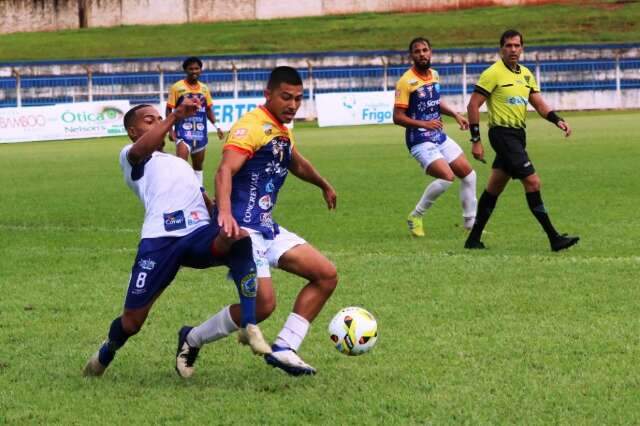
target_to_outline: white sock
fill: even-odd
[[[464,224],[464,228],[471,229],[475,220],[477,204],[476,193],[476,172],[472,170],[467,176],[461,179],[460,192],[460,198],[463,212]]]
[[[231,317],[230,311],[230,307],[227,306],[203,323],[198,326],[193,328],[187,336],[186,340],[189,345],[193,347],[200,347],[205,344],[218,340],[225,337],[238,330],[239,327],[235,324]]]
[[[282,329],[275,340],[274,344],[281,347],[287,347],[297,351],[299,348],[309,329],[310,324],[306,319],[299,315],[292,312],[289,315]]]
[[[412,213],[413,216],[422,216],[427,209],[435,202],[435,200],[451,186],[452,182],[446,180],[440,179],[436,179],[427,186],[423,194],[415,208]]]
[[[203,185],[203,171],[201,170],[194,170],[194,172],[196,176],[199,180],[201,188]]]

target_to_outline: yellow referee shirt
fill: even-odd
[[[529,69],[522,65],[518,65],[518,69],[514,72],[500,59],[481,74],[474,90],[487,98],[487,104],[489,115],[489,127],[500,126],[514,128],[525,128],[528,100],[530,93],[539,91],[535,78]]]

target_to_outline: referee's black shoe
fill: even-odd
[[[469,249],[485,249],[485,245],[479,240],[468,238],[465,243],[464,248]]]
[[[566,234],[561,234],[555,238],[550,241],[552,251],[557,252],[568,248],[578,243],[580,238],[577,236],[569,236]]]

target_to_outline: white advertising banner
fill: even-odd
[[[0,143],[5,143],[70,139],[126,135],[123,125],[123,117],[130,106],[129,101],[104,101],[102,102],[61,104],[50,106],[14,108],[0,108]]]
[[[356,92],[316,94],[316,107],[318,119],[318,123],[319,127],[354,125],[375,124],[392,123],[394,98],[394,91],[382,91],[378,92]]]
[[[238,99],[213,99],[213,110],[218,126],[224,131],[229,131],[234,123],[243,115],[252,110],[265,103],[265,98],[240,98]],[[154,106],[159,109],[163,117],[165,113],[166,103],[155,105]],[[216,131],[215,127],[208,121],[207,133],[215,133]]]

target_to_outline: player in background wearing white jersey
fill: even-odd
[[[463,213],[463,227],[469,231],[474,224],[476,211],[476,174],[461,149],[455,141],[446,135],[441,118],[442,113],[454,118],[462,130],[468,129],[468,121],[442,100],[439,75],[431,66],[432,52],[430,42],[425,38],[419,37],[410,41],[409,52],[414,66],[399,79],[396,89],[393,117],[394,123],[406,128],[406,145],[425,173],[437,179],[429,183],[416,206],[407,219],[410,234],[416,237],[424,237],[422,216],[451,185],[455,177],[460,178],[460,197]]]
[[[256,270],[252,255],[251,241],[246,232],[229,236],[221,232],[217,223],[211,220],[209,210],[211,202],[201,190],[198,179],[186,161],[162,151],[165,136],[176,121],[194,114],[199,105],[196,100],[184,100],[164,121],[156,109],[148,105],[140,105],[129,110],[124,118],[124,125],[133,143],[124,147],[120,154],[120,166],[127,184],[145,206],[145,216],[137,255],[133,265],[122,314],[112,321],[106,341],[88,361],[84,369],[84,376],[101,376],[114,358],[117,352],[129,338],[139,332],[154,302],[175,277],[181,266],[202,269],[226,264],[239,292],[242,315],[239,321],[243,343],[249,344],[255,353],[264,355],[272,352],[256,324],[255,310],[257,289],[255,277]],[[186,377],[191,375],[198,350],[186,337],[192,329],[184,326],[179,332],[176,368],[179,375]]]

